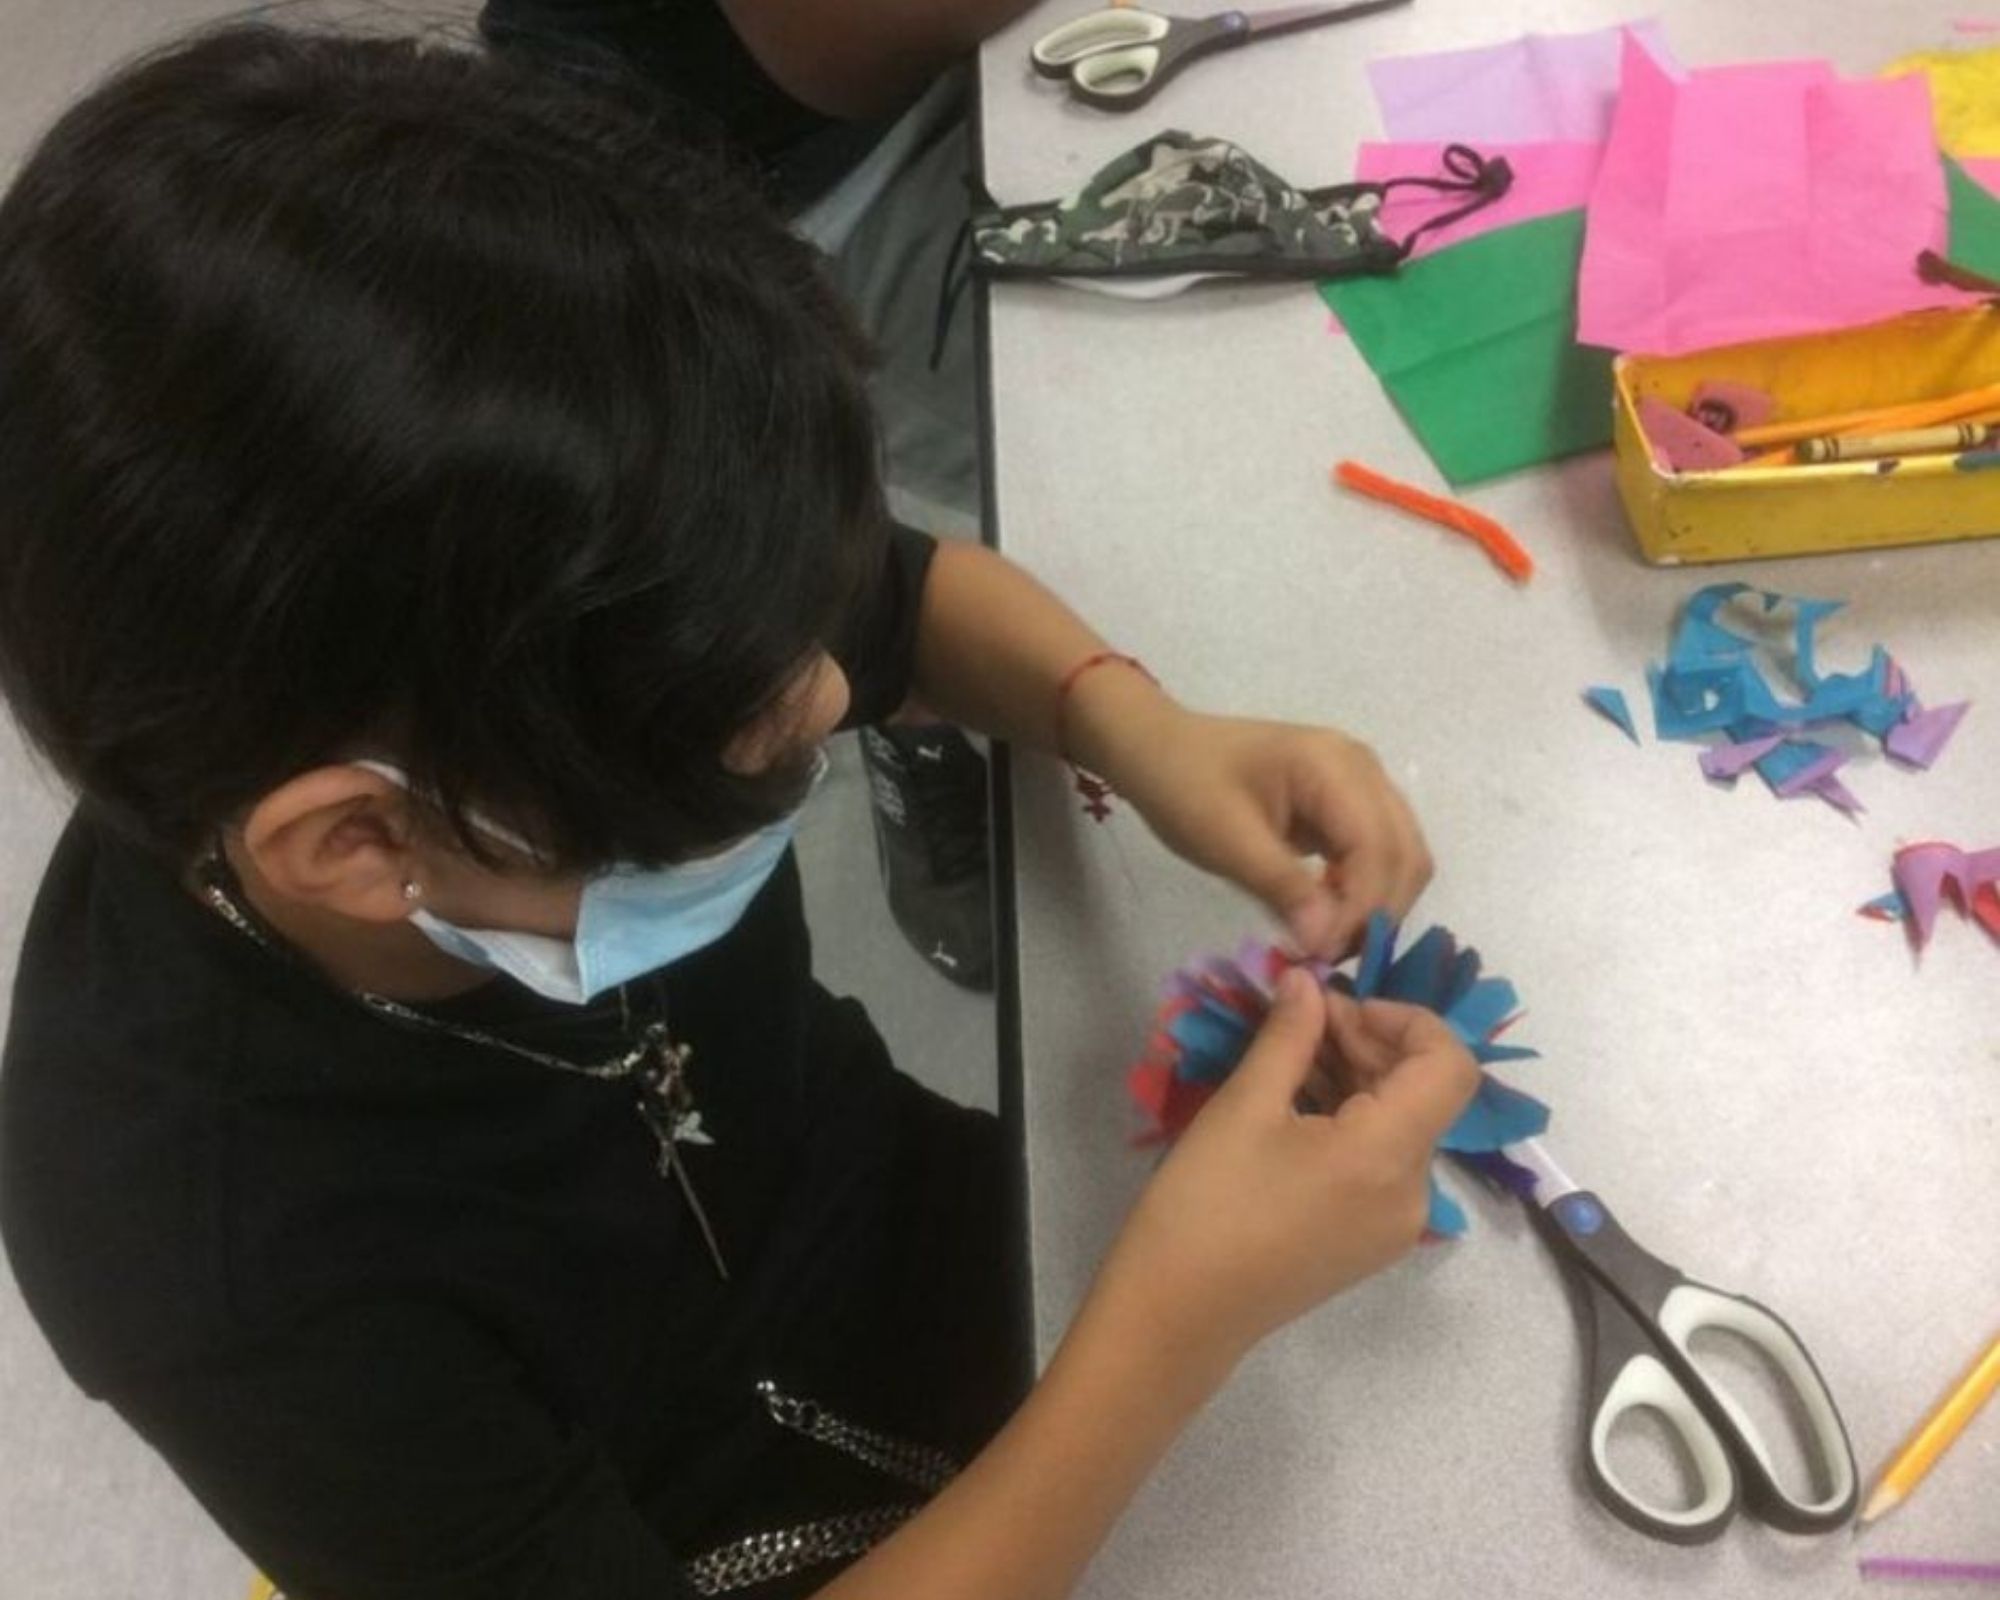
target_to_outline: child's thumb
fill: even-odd
[[[1295,967],[1285,972],[1277,985],[1272,1009],[1234,1076],[1248,1094],[1290,1107],[1298,1091],[1304,1086],[1315,1062],[1327,1029],[1327,1009],[1324,991],[1308,973]]]

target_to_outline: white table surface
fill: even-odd
[[[1853,915],[1884,888],[1898,841],[2000,844],[2000,541],[1676,571],[1638,561],[1602,453],[1484,486],[1467,496],[1523,536],[1541,570],[1516,591],[1467,544],[1331,489],[1327,469],[1342,455],[1426,484],[1437,476],[1309,286],[1211,288],[1161,304],[1124,304],[1056,286],[1004,284],[990,297],[991,488],[1000,543],[1196,706],[1339,725],[1374,744],[1424,820],[1440,869],[1417,918],[1454,927],[1518,985],[1530,1013],[1516,1033],[1547,1057],[1509,1074],[1555,1106],[1552,1145],[1644,1245],[1702,1279],[1761,1298],[1797,1327],[1836,1391],[1866,1479],[2000,1324],[2000,951],[1951,912],[1918,968],[1898,931]],[[1609,1519],[1585,1492],[1578,1452],[1582,1343],[1552,1261],[1518,1214],[1451,1175],[1474,1231],[1352,1291],[1269,1341],[1187,1434],[1094,1564],[1083,1595],[1180,1599],[1859,1595],[1858,1551],[2000,1560],[2000,1404],[1988,1410],[1902,1511],[1863,1537],[1792,1538],[1743,1519],[1718,1543],[1690,1551],[1652,1543]],[[1129,812],[1092,824],[1052,763],[1025,758],[1013,775],[1020,1025],[1038,1346],[1047,1356],[1147,1173],[1123,1084],[1169,969],[1260,926],[1255,907],[1169,858]],[[1837,662],[1883,640],[1930,700],[1981,699],[1937,770],[1915,777],[1866,758],[1848,772],[1865,816],[1705,784],[1690,746],[1652,741],[1642,679],[1687,594],[1722,577],[1854,602],[1822,636]],[[1226,135],[1301,184],[1349,177],[1356,142],[1381,135],[1362,69],[1368,59],[1640,16],[1607,0],[1492,6],[1444,0],[1199,63],[1140,114],[1120,118],[1071,104],[1024,65],[1033,34],[1086,9],[1085,0],[1050,0],[986,47],[981,79],[985,176],[1006,203],[1054,197],[1160,126]],[[1852,73],[1947,38],[1952,5],[1836,0],[1810,9],[1692,0],[1663,8],[1670,41],[1687,64],[1823,53]],[[1649,737],[1637,750],[1578,702],[1589,683],[1623,685]]]

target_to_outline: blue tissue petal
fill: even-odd
[[[1609,686],[1589,686],[1584,691],[1584,697],[1591,706],[1621,729],[1636,744],[1641,742],[1626,698],[1620,689]]]
[[[1443,1190],[1434,1173],[1429,1177],[1429,1206],[1427,1226],[1432,1233],[1444,1237],[1458,1237],[1464,1234],[1468,1224],[1463,1208]]]
[[[1384,977],[1379,991],[1382,998],[1440,1008],[1454,952],[1455,941],[1446,929],[1435,926],[1428,930],[1391,965]]]
[[[1387,970],[1394,946],[1396,926],[1385,912],[1378,911],[1371,914],[1367,925],[1362,953],[1354,981],[1354,993],[1361,999],[1376,997]]]
[[[1503,979],[1487,978],[1480,981],[1445,1013],[1445,1019],[1468,1046],[1484,1040],[1519,1008],[1518,997],[1511,983]]]
[[[1859,910],[1864,913],[1877,915],[1889,920],[1908,921],[1910,913],[1908,902],[1900,891],[1892,890],[1865,903]]]
[[[1706,586],[1691,597],[1685,609],[1687,618],[1695,626],[1687,630],[1690,634],[1711,632],[1749,647],[1750,642],[1713,621],[1721,607],[1737,596],[1753,592],[1749,585],[1739,582],[1725,582]],[[1760,590],[1764,597],[1767,611],[1775,596]]]
[[[1476,950],[1469,947],[1460,952],[1446,986],[1441,1010],[1449,1010],[1467,994],[1478,980],[1481,970],[1481,958]]]
[[[1832,752],[1832,747],[1811,740],[1793,739],[1772,749],[1754,763],[1755,769],[1774,790],[1802,770]]]
[[[1472,1046],[1472,1052],[1481,1066],[1501,1062],[1540,1059],[1542,1053],[1532,1047],[1502,1044],[1495,1042],[1482,1042]]]
[[[1515,1090],[1489,1075],[1483,1077],[1478,1092],[1439,1142],[1440,1149],[1462,1153],[1494,1150],[1545,1131],[1550,1119],[1549,1107],[1533,1097]]]
[[[1228,1077],[1247,1047],[1249,1032],[1242,1020],[1205,1008],[1185,1012],[1173,1019],[1167,1030],[1182,1051],[1176,1075],[1184,1081],[1219,1082]]]
[[[1656,736],[1663,739],[1681,739],[1722,728],[1746,713],[1743,690],[1737,669],[1721,672],[1705,669],[1673,676],[1656,666],[1648,667]]]

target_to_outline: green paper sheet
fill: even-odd
[[[1949,206],[1948,258],[1955,264],[1987,276],[2000,276],[2000,200],[1972,178],[1955,159],[1943,157]]]
[[[1330,280],[1319,288],[1445,478],[1460,486],[1608,443],[1612,433],[1611,354],[1575,343],[1576,287],[1586,214],[1579,208],[1488,233],[1411,261],[1393,276]]]

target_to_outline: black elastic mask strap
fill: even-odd
[[[1465,144],[1451,144],[1443,151],[1442,160],[1448,178],[1408,177],[1387,180],[1378,186],[1383,194],[1400,187],[1426,188],[1439,193],[1462,193],[1472,196],[1466,203],[1417,226],[1397,246],[1400,256],[1406,259],[1422,234],[1446,228],[1497,202],[1510,191],[1514,177],[1510,164],[1503,158],[1485,158]]]
[[[970,263],[967,259],[974,221],[969,216],[957,231],[940,275],[938,300],[928,366],[933,373],[938,370],[957,307],[971,276]]]

